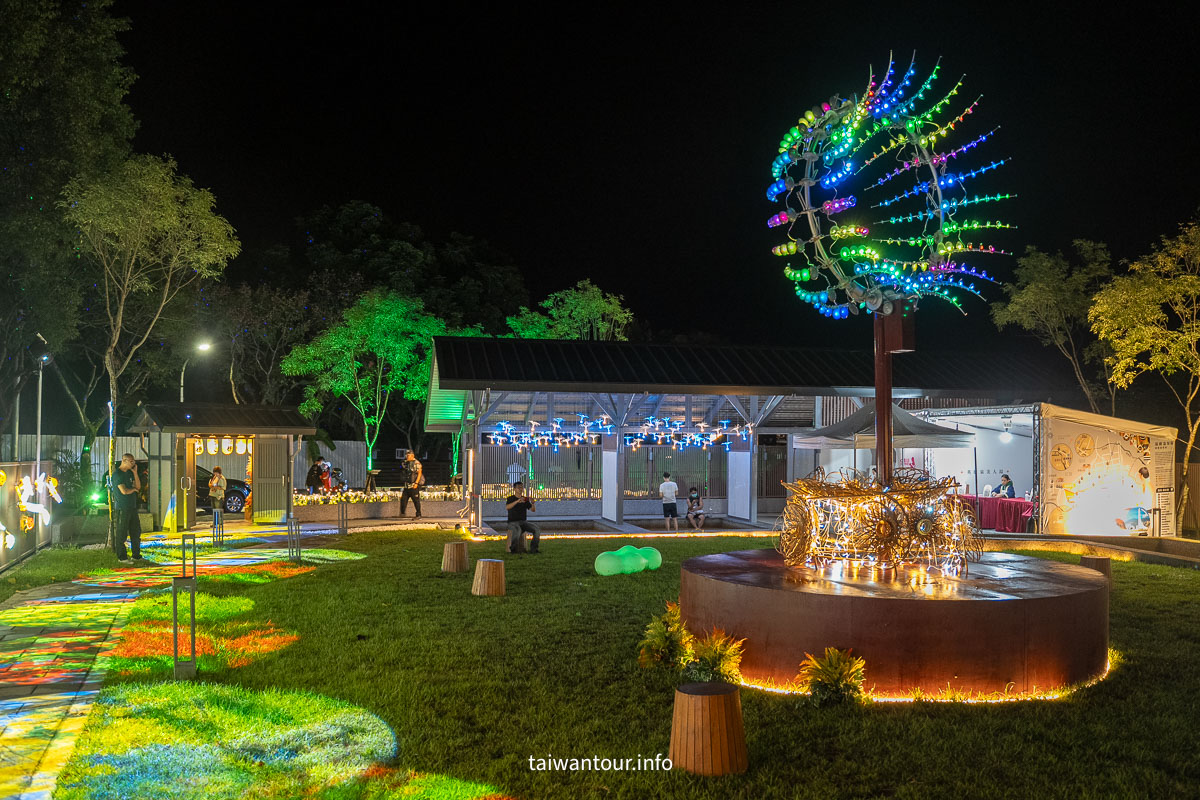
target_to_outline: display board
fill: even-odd
[[[1138,535],[1175,535],[1174,440],[1145,433],[1098,426],[1067,419],[1045,418],[1041,445],[1043,486],[1041,518],[1043,532],[1049,534]]]

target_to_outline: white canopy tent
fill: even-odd
[[[975,446],[975,434],[935,424],[919,418],[894,403],[892,409],[893,439],[893,449],[903,449],[966,448]],[[872,449],[876,447],[874,405],[866,405],[840,422],[793,437],[793,447],[816,449]]]

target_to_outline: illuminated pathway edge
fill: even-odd
[[[50,800],[60,771],[67,763],[105,677],[98,659],[116,644],[133,602],[143,589],[170,585],[170,578],[181,573],[178,562],[117,571],[107,575],[39,587],[16,594],[0,605],[0,800]],[[285,549],[227,551],[198,558],[198,574],[285,558]]]

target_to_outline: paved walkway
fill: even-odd
[[[50,800],[58,775],[68,760],[104,679],[103,657],[116,643],[133,601],[143,589],[169,585],[171,577],[181,574],[181,566],[176,562],[119,570],[110,574],[18,592],[0,606],[0,800]],[[210,554],[196,559],[199,575],[286,557],[286,549],[255,549]]]

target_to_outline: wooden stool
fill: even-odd
[[[1112,581],[1111,560],[1109,557],[1090,556],[1081,556],[1080,565],[1103,573],[1108,578],[1110,585]]]
[[[472,594],[480,596],[505,596],[505,582],[504,561],[499,559],[478,559],[476,563],[476,569],[471,590]]]
[[[469,565],[467,542],[462,541],[444,543],[443,555],[441,569],[444,572],[458,573],[468,571]]]
[[[739,688],[735,685],[718,682],[684,684],[676,689],[669,754],[674,768],[680,768],[700,775],[713,776],[745,772],[748,768],[748,757],[741,710]]]

